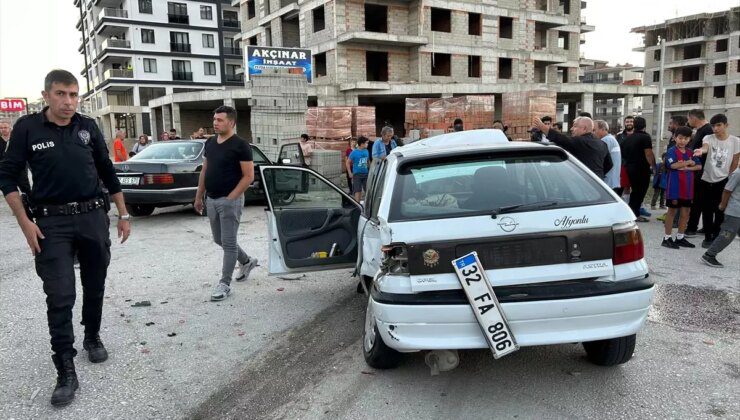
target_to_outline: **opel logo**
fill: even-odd
[[[130,168],[130,166],[128,165],[124,165],[123,164],[122,169],[124,172],[128,172]]]
[[[510,217],[504,217],[499,221],[498,225],[503,231],[508,233],[513,231],[517,228],[518,224],[515,220]]]

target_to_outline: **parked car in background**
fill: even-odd
[[[127,161],[114,164],[122,188],[129,212],[134,216],[148,216],[157,208],[194,204],[199,177],[203,162],[204,140],[173,140],[165,142],[155,142]],[[251,144],[255,169],[255,178],[249,189],[245,193],[245,204],[263,202],[265,198],[259,166],[273,164],[257,146]],[[296,154],[294,145],[287,144],[281,152],[284,157],[279,164],[303,166],[302,154],[299,146]],[[279,196],[286,200],[290,199],[290,194]]]

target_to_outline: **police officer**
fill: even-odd
[[[92,363],[104,362],[109,356],[99,336],[104,294],[104,285],[110,258],[110,243],[108,226],[107,205],[99,184],[99,178],[108,189],[119,213],[118,235],[124,243],[130,232],[130,224],[123,197],[103,136],[93,120],[75,112],[78,104],[78,82],[72,74],[63,70],[53,70],[45,78],[43,97],[48,105],[42,112],[23,117],[15,124],[4,160],[0,162],[0,188],[13,212],[35,258],[36,272],[42,280],[46,296],[48,324],[51,338],[52,358],[57,371],[57,382],[51,398],[52,405],[65,405],[72,401],[78,385],[73,359],[76,355],[72,322],[72,309],[76,298],[73,258],[76,253],[80,263],[80,274],[83,291],[82,323],[85,327],[84,347]],[[25,168],[29,163],[34,181],[28,204],[25,208],[17,191],[18,176]]]

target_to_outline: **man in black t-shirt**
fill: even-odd
[[[230,286],[235,265],[238,260],[239,268],[236,281],[245,281],[251,271],[257,264],[257,258],[250,258],[238,244],[237,234],[244,202],[244,193],[254,180],[254,167],[251,146],[243,139],[234,133],[236,121],[236,109],[224,105],[214,111],[213,125],[216,136],[209,138],[205,145],[203,165],[199,180],[195,203],[195,210],[202,213],[204,195],[207,195],[207,213],[215,243],[222,247],[224,253],[221,278],[211,294],[211,301],[219,301],[225,299],[231,292]]]
[[[693,109],[689,111],[687,118],[689,126],[696,130],[687,148],[694,150],[701,148],[703,144],[703,138],[714,133],[711,124],[707,121],[703,110],[699,109]],[[691,208],[690,215],[686,231],[686,236],[692,237],[696,235],[698,228],[698,224],[702,214],[703,192],[702,185],[700,181],[703,174],[703,169],[694,173],[694,197]],[[702,169],[706,163],[706,157],[702,156]]]
[[[622,157],[625,169],[629,178],[632,190],[630,194],[629,205],[638,221],[649,221],[640,214],[640,208],[648,189],[650,182],[650,177],[655,168],[655,157],[652,150],[652,141],[650,135],[645,132],[646,124],[646,120],[642,117],[634,117],[634,132],[626,137],[624,141],[621,145]]]

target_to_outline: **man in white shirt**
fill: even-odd
[[[737,168],[740,157],[740,138],[730,135],[728,131],[728,120],[724,114],[716,114],[709,120],[714,134],[705,136],[701,148],[694,149],[694,156],[706,155],[706,162],[701,180],[703,194],[702,213],[702,220],[706,239],[701,243],[704,248],[708,248],[719,233],[719,229],[724,219],[724,213],[719,208],[723,191],[729,175]]]
[[[619,144],[613,135],[609,134],[609,127],[607,122],[603,120],[596,120],[594,123],[594,136],[601,139],[607,146],[614,165],[605,175],[604,180],[605,183],[619,194],[618,190],[620,190],[621,156],[621,150]]]

